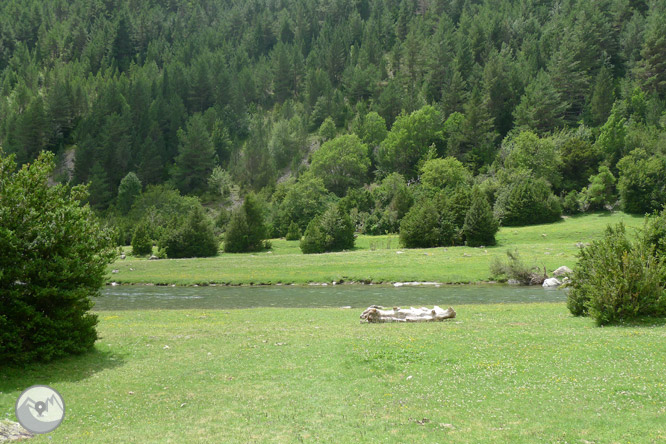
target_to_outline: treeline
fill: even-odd
[[[356,231],[372,234],[404,231],[403,242],[410,246],[409,229],[431,233],[427,240],[418,235],[414,246],[466,243],[465,221],[474,206],[475,219],[489,220],[486,204],[495,220],[509,226],[558,220],[562,211],[572,213],[615,207],[636,213],[650,212],[666,204],[666,5],[659,1],[625,0],[579,1],[363,0],[145,1],[32,1],[0,2],[0,146],[21,164],[32,161],[42,149],[56,152],[60,164],[58,181],[90,184],[90,204],[119,229],[118,243],[128,244],[140,224],[154,241],[180,229],[202,201],[221,234],[248,193],[254,192],[266,236],[300,235],[333,204],[350,219]]]

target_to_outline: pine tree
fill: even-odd
[[[612,73],[610,68],[604,65],[598,73],[589,106],[590,118],[592,125],[597,126],[601,125],[606,122],[610,113],[615,100],[614,95],[614,89]]]
[[[201,192],[205,190],[207,184],[207,180],[215,165],[215,152],[208,132],[204,120],[200,114],[195,114],[187,123],[186,130],[178,130],[179,146],[179,153],[176,159],[173,172],[173,178],[178,188],[184,193]]]
[[[225,234],[224,252],[233,253],[259,251],[265,248],[266,246],[264,241],[267,235],[267,231],[264,220],[263,211],[255,195],[251,193],[245,199],[242,205],[233,212]]]
[[[148,228],[145,223],[140,223],[136,228],[133,235],[131,242],[132,248],[132,255],[137,256],[144,256],[152,253],[153,244]]]
[[[111,200],[112,196],[107,174],[106,172],[99,162],[96,162],[93,166],[90,172],[89,200],[92,207],[98,210],[102,210],[107,208]]]
[[[515,127],[522,129],[531,129],[540,134],[551,131],[564,125],[564,115],[567,105],[561,98],[560,94],[554,89],[549,75],[542,70],[536,77],[527,87],[519,105],[514,109]]]
[[[463,232],[467,245],[471,247],[496,245],[495,235],[499,229],[499,222],[495,217],[485,195],[479,187],[474,187],[472,194],[471,205],[465,217],[463,228]]]
[[[290,241],[295,240],[300,240],[302,235],[299,226],[293,221],[292,221],[289,226],[288,230],[286,234],[286,240]]]
[[[142,188],[141,182],[134,172],[129,172],[122,180],[118,189],[117,201],[118,207],[122,214],[127,214],[131,208],[136,198],[140,195]]]
[[[164,243],[165,252],[169,258],[209,257],[218,255],[219,243],[217,237],[214,233],[212,223],[205,213],[201,206],[197,205],[193,209],[184,225],[170,233],[167,237]]]

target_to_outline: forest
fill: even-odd
[[[0,3],[0,148],[20,165],[33,162],[42,150],[54,152],[58,166],[52,180],[73,185],[89,183],[89,204],[115,232],[117,245],[159,244],[169,257],[197,255],[202,252],[178,249],[179,242],[192,244],[197,233],[209,231],[230,241],[225,252],[270,248],[269,237],[305,238],[304,253],[351,248],[354,232],[368,234],[399,233],[404,246],[491,245],[498,225],[515,226],[557,221],[564,214],[617,209],[636,214],[652,213],[666,204],[666,4],[662,1],[632,0],[254,0],[240,1],[8,0]],[[207,243],[201,249],[216,255],[217,245]]]

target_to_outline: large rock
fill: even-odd
[[[562,266],[558,268],[553,272],[553,276],[557,277],[571,275],[572,271],[569,267],[565,266]]]
[[[556,278],[547,278],[549,279],[545,279],[542,285],[542,287],[547,288],[555,288],[560,286],[561,284],[560,280]]]
[[[0,420],[0,442],[5,441],[13,441],[22,440],[33,437],[33,434],[24,429],[21,425],[12,421],[6,420]]]

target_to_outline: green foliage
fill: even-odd
[[[179,153],[174,165],[173,176],[174,181],[179,190],[184,193],[199,193],[204,191],[209,177],[215,165],[215,151],[203,118],[200,114],[195,114],[187,123],[186,130],[178,130],[179,148]]]
[[[559,93],[554,87],[551,79],[544,71],[540,71],[537,75],[526,88],[519,104],[514,110],[515,124],[519,129],[530,129],[540,134],[549,132],[564,125],[564,115],[567,105],[562,99]]]
[[[388,133],[385,120],[376,112],[372,111],[365,115],[363,122],[359,131],[357,134],[365,144],[374,149],[380,145],[386,137]]]
[[[302,236],[302,234],[299,227],[296,223],[292,221],[288,229],[285,237],[287,241],[300,240]]]
[[[337,137],[324,143],[312,156],[312,174],[322,179],[327,189],[339,196],[343,196],[349,187],[357,187],[363,184],[366,180],[370,163],[367,146],[354,134]]]
[[[604,209],[612,205],[616,201],[616,196],[614,191],[616,179],[612,174],[607,166],[600,166],[598,174],[591,176],[589,185],[581,191],[579,198],[580,206],[583,211],[594,211]]]
[[[245,199],[242,205],[233,212],[225,233],[224,251],[230,253],[235,253],[257,251],[264,250],[267,246],[265,242],[267,231],[264,219],[263,211],[257,198],[254,194],[249,194]]]
[[[396,121],[379,148],[377,155],[380,167],[387,172],[395,171],[407,177],[412,178],[416,176],[416,169],[418,161],[425,155],[430,145],[442,144],[442,116],[433,106],[426,106],[408,115],[401,115]]]
[[[662,207],[666,202],[666,156],[662,154],[649,155],[642,149],[636,149],[619,161],[617,166],[619,172],[618,189],[623,210],[629,213],[643,214],[650,213]]]
[[[135,230],[131,241],[132,251],[132,255],[137,256],[142,256],[147,255],[152,253],[153,242],[150,236],[149,230],[145,224],[142,223],[137,226]]]
[[[285,234],[291,222],[296,222],[300,229],[303,231],[314,217],[324,212],[330,199],[329,194],[326,189],[322,180],[311,175],[304,175],[294,185],[290,186],[278,208],[278,217],[280,226],[279,231],[281,234]]]
[[[111,231],[102,226],[88,206],[81,203],[87,198],[86,188],[82,186],[49,185],[48,180],[55,167],[53,154],[44,152],[32,163],[17,170],[12,156],[6,157],[0,149],[0,307],[0,362],[24,364],[33,361],[46,361],[90,350],[97,339],[96,326],[97,316],[88,312],[92,307],[91,297],[98,295],[105,280],[106,267],[115,257]]]
[[[426,187],[437,190],[445,190],[449,193],[458,187],[469,187],[472,182],[472,175],[469,171],[460,161],[453,157],[448,157],[443,159],[437,158],[426,161],[421,168],[421,174],[420,179],[422,184]]]
[[[490,265],[490,270],[492,277],[500,279],[508,279],[513,280],[522,285],[530,285],[539,284],[543,282],[545,276],[545,269],[543,272],[537,267],[531,267],[524,263],[517,250],[513,251],[507,249],[506,254],[507,258],[503,260],[498,257],[494,257]]]
[[[472,192],[471,204],[466,214],[463,228],[463,232],[467,246],[473,247],[484,246],[491,246],[496,244],[495,236],[499,228],[499,222],[495,217],[485,195],[479,187],[475,187]]]
[[[208,186],[211,191],[216,194],[224,198],[229,197],[231,193],[233,185],[233,182],[231,177],[227,170],[225,170],[218,166],[216,166],[211,173],[208,179]]]
[[[403,246],[407,248],[428,248],[446,245],[452,245],[456,232],[456,228],[450,214],[446,209],[446,200],[441,195],[434,199],[424,199],[416,203],[403,218],[400,225],[400,241]]]
[[[508,152],[504,161],[505,168],[510,169],[526,169],[531,170],[535,177],[540,177],[545,179],[555,188],[559,188],[561,181],[560,166],[561,160],[552,140],[548,138],[540,138],[530,130],[526,130],[519,133],[516,137],[505,140],[503,148]]]
[[[118,208],[123,215],[128,213],[137,197],[141,194],[142,186],[141,182],[134,172],[129,172],[122,180],[119,186],[117,200]]]
[[[331,117],[327,117],[322,123],[319,129],[319,135],[322,141],[326,141],[331,140],[335,137],[337,131],[336,126],[334,121]]]
[[[566,194],[563,200],[562,205],[563,213],[570,215],[578,214],[582,212],[581,205],[581,197],[575,189]]]
[[[632,241],[627,238],[624,225],[621,223],[614,227],[607,227],[604,237],[581,250],[579,254],[579,260],[574,270],[568,296],[568,308],[575,316],[591,316],[598,325],[602,325],[630,320],[645,316],[662,316],[666,314],[666,294],[663,287],[663,280],[666,275],[666,269],[662,259],[653,255],[654,246],[640,241]]]
[[[549,183],[543,178],[536,178],[528,171],[519,171],[512,174],[500,188],[494,208],[495,214],[504,226],[518,226],[553,222],[559,220],[561,215],[561,206],[559,200],[552,194]]]
[[[559,150],[561,161],[561,165],[562,183],[561,188],[566,191],[579,190],[587,185],[590,177],[596,173],[601,157],[594,145],[585,140],[580,137],[575,136],[569,137],[565,136],[565,140],[560,145]]]
[[[336,205],[330,207],[321,215],[314,218],[308,225],[300,244],[301,251],[306,254],[340,251],[354,248],[354,227],[350,218]]]
[[[195,207],[190,214],[186,222],[179,228],[168,234],[163,242],[167,257],[172,258],[207,257],[216,256],[219,248],[219,242],[214,233],[212,223],[206,215],[201,207]]]

